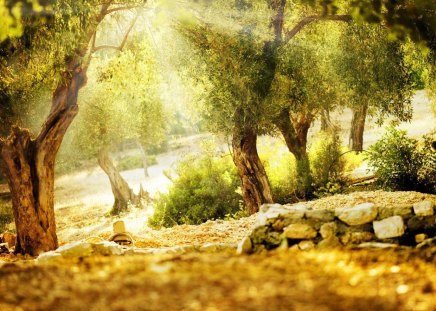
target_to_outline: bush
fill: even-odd
[[[400,190],[416,191],[436,194],[436,154],[431,147],[431,135],[426,136],[422,142],[418,142],[416,139],[408,137],[405,131],[390,127],[384,136],[372,146],[369,149],[368,161],[370,166],[374,168],[379,185],[384,189],[393,191]]]
[[[285,145],[278,140],[274,140],[270,138],[261,138],[259,145],[259,155],[266,171],[271,187],[274,200],[277,203],[283,204],[295,201],[296,195],[297,180],[296,177],[296,163],[295,158],[288,150]]]
[[[334,128],[328,131],[319,133],[316,140],[310,145],[309,154],[314,195],[318,197],[341,192],[344,182],[343,174],[346,166],[347,167],[346,158],[342,156],[344,148],[342,148],[337,128]]]
[[[240,181],[233,163],[230,156],[214,156],[212,151],[208,150],[199,155],[191,155],[178,164],[177,171],[178,176],[170,189],[168,194],[161,194],[156,203],[154,214],[149,220],[149,226],[157,228],[162,226],[167,227],[182,224],[199,224],[211,219],[219,219],[230,218],[240,214],[242,196],[238,192]]]

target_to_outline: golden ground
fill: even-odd
[[[17,257],[8,255],[0,258],[0,310],[218,310],[308,310],[312,311],[337,310],[402,310],[431,311],[436,310],[436,247],[424,249],[350,250],[275,251],[266,254],[238,256],[229,252],[173,254],[142,254],[119,256],[66,259],[55,264],[38,263],[30,258]],[[180,226],[156,231],[145,227],[135,235],[137,247],[163,247],[183,245],[195,245],[214,242],[235,244],[250,231],[256,219],[252,217],[229,221],[210,221],[199,226]],[[408,192],[388,193],[378,191],[356,193],[332,197],[310,203],[313,208],[329,208],[369,201],[382,204],[412,203],[416,200],[425,198],[436,202],[436,196]],[[105,229],[96,236],[106,239],[111,233]]]

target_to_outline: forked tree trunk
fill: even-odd
[[[53,94],[51,110],[37,137],[33,140],[28,130],[13,126],[10,135],[5,139],[0,139],[0,166],[8,182],[12,197],[13,211],[17,234],[17,242],[14,253],[30,254],[35,256],[43,252],[58,248],[54,210],[54,171],[55,159],[64,136],[67,130],[78,111],[77,99],[79,90],[87,83],[87,64],[83,64],[82,60],[88,49],[89,42],[94,35],[97,26],[108,12],[110,2],[102,5],[100,10],[82,43],[71,55],[65,58],[65,68],[57,87]]]
[[[98,162],[100,166],[107,175],[110,181],[111,187],[114,197],[114,204],[112,209],[111,214],[116,215],[120,214],[122,212],[127,210],[129,203],[135,205],[139,204],[140,200],[139,196],[135,194],[128,184],[121,175],[113,163],[109,155],[107,148],[105,148],[100,151],[99,155]]]
[[[55,159],[63,138],[67,129],[78,112],[77,99],[79,89],[86,84],[86,69],[80,65],[80,56],[67,60],[67,69],[63,76],[62,82],[58,86],[53,95],[52,108],[48,117],[36,139],[31,138],[29,131],[15,126],[8,138],[0,140],[0,161],[2,170],[8,182],[12,197],[13,211],[17,233],[17,244],[14,252],[24,254],[37,255],[42,252],[55,249],[58,245],[55,222],[54,209],[54,169]]]
[[[349,146],[351,150],[356,151],[363,151],[363,137],[366,119],[368,107],[369,105],[365,104],[353,109],[353,115],[351,123],[350,135],[349,140]]]
[[[290,115],[288,110],[284,109],[277,117],[274,122],[284,138],[289,151],[295,156],[297,168],[297,196],[302,199],[307,198],[311,195],[312,187],[312,176],[310,170],[310,164],[307,152],[307,137],[310,126],[313,119],[311,115],[307,115],[301,114],[296,118],[291,121]]]
[[[251,128],[241,129],[239,127],[235,126],[232,139],[233,155],[233,160],[236,166],[241,181],[243,198],[246,208],[249,214],[253,214],[258,212],[260,206],[265,203],[272,203],[273,201],[270,184],[263,165],[258,155],[256,141],[257,143],[257,133]]]

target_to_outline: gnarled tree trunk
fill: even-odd
[[[12,197],[13,210],[17,234],[17,244],[14,252],[36,255],[42,252],[55,249],[58,245],[55,222],[54,209],[54,169],[55,159],[63,138],[67,129],[78,112],[77,99],[79,89],[86,84],[86,67],[80,66],[80,57],[76,56],[67,60],[67,69],[53,95],[52,108],[48,117],[36,139],[31,138],[29,131],[15,126],[8,138],[0,140],[0,162],[2,170],[8,182]]]
[[[54,171],[55,159],[64,136],[67,130],[78,111],[77,99],[79,90],[86,84],[87,80],[86,76],[88,65],[82,61],[88,50],[90,39],[95,36],[95,32],[98,25],[108,13],[110,1],[101,6],[100,11],[92,22],[89,30],[85,36],[81,39],[77,49],[69,56],[65,57],[65,69],[62,73],[57,87],[53,94],[51,110],[37,137],[33,139],[28,130],[13,126],[10,135],[5,139],[0,139],[0,167],[8,182],[12,197],[13,211],[17,234],[17,242],[14,253],[37,255],[43,252],[56,249],[58,245],[54,212]]]
[[[349,140],[349,146],[351,150],[356,151],[363,151],[363,137],[366,119],[368,107],[369,105],[365,104],[353,109],[353,115],[351,123],[350,135]]]
[[[244,203],[249,215],[258,212],[260,206],[265,203],[271,203],[273,202],[271,189],[269,181],[262,163],[258,155],[256,141],[257,143],[257,134],[255,130],[251,128],[240,129],[236,124],[232,138],[233,156],[233,160],[235,164],[241,180]]]
[[[100,151],[99,155],[98,162],[100,166],[107,175],[110,181],[111,186],[115,201],[112,209],[111,214],[116,215],[128,209],[128,204],[130,203],[134,205],[139,204],[140,200],[139,196],[135,194],[128,184],[121,175],[113,163],[109,155],[107,148],[105,148]]]
[[[306,198],[311,195],[312,187],[312,178],[310,170],[310,164],[307,152],[307,136],[313,117],[310,115],[300,114],[295,118],[291,119],[290,115],[288,110],[284,109],[276,118],[274,123],[281,133],[284,138],[289,151],[295,156],[297,168],[297,197]]]

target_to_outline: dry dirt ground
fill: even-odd
[[[355,249],[339,250],[285,251],[262,254],[239,256],[230,251],[176,254],[142,254],[119,256],[66,259],[55,264],[38,263],[30,258],[4,256],[0,258],[0,310],[212,310],[384,310],[436,310],[436,248],[419,249],[359,250]],[[256,219],[252,217],[228,221],[210,221],[199,226],[179,226],[162,230],[145,229],[135,236],[137,248],[157,248],[180,245],[195,245],[207,243],[236,243],[250,231]],[[326,198],[309,203],[314,208],[330,208],[370,201],[383,205],[414,202],[426,198],[436,203],[436,196],[410,192],[389,193],[380,192],[362,192]],[[106,238],[111,231],[104,231],[92,238]]]
[[[0,311],[45,310],[158,310],[297,310],[323,311],[348,310],[397,310],[436,311],[436,248],[416,249],[361,250],[354,249],[269,252],[265,254],[236,256],[232,251],[196,252],[181,254],[142,254],[119,256],[66,259],[55,264],[39,263],[32,258],[0,255]],[[73,241],[106,239],[112,234],[112,223],[117,219],[108,216],[112,199],[109,182],[101,172],[95,170],[62,177],[56,180],[56,214],[60,244]],[[152,213],[151,209],[134,209],[122,216],[129,231],[134,235],[136,248],[159,248],[210,243],[222,243],[235,244],[250,232],[255,222],[255,216],[233,221],[210,221],[199,226],[181,226],[155,231],[146,226],[147,218]],[[308,203],[314,209],[344,207],[369,201],[381,205],[411,203],[427,198],[436,203],[436,197],[412,192],[388,193],[380,192],[360,192],[326,198]],[[434,127],[435,120],[424,95],[420,91],[415,99],[415,119],[409,124],[401,124],[416,137],[428,131],[429,127]],[[186,150],[182,149],[177,152],[159,156],[159,165],[149,168],[150,177],[144,186],[151,194],[168,186],[169,182],[161,172],[172,165]],[[142,169],[122,173],[136,190],[143,179]],[[374,142],[384,130],[369,123],[365,137],[367,143]],[[348,125],[349,120],[342,120],[345,114],[341,114],[341,120]]]

